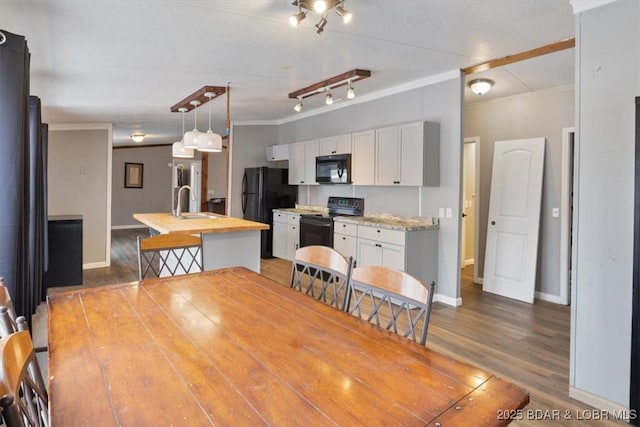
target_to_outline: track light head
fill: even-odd
[[[318,34],[321,34],[324,30],[325,25],[326,27],[327,22],[326,18],[323,17],[314,27],[314,31]]]
[[[327,1],[325,0],[315,0],[313,3],[313,7],[314,11],[318,13],[322,13],[326,11],[327,9]]]
[[[290,23],[293,27],[297,27],[306,17],[306,13],[300,10],[299,12],[294,14],[289,17],[289,21]]]
[[[344,9],[342,6],[338,6],[335,10],[338,15],[342,18],[343,23],[349,23],[352,19],[352,13],[348,10]]]
[[[328,92],[325,98],[325,101],[326,105],[332,105],[333,103],[333,98],[329,88],[328,91]]]
[[[350,81],[349,80],[349,85],[347,91],[347,98],[350,99],[354,99],[355,97],[355,92],[352,86]]]
[[[300,112],[302,109],[303,105],[302,101],[302,97],[299,97],[298,99],[298,103],[294,106],[294,110],[297,112]]]

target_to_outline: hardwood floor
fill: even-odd
[[[434,303],[426,346],[430,348],[493,373],[528,390],[531,396],[531,402],[521,415],[526,419],[513,421],[514,426],[543,426],[550,425],[585,426],[626,425],[620,421],[603,420],[595,421],[588,419],[595,415],[590,407],[568,397],[570,307],[537,300],[531,305],[483,292],[481,286],[473,283],[472,265],[463,269],[461,291],[463,305],[457,308],[438,303]],[[112,231],[112,266],[108,268],[84,270],[83,286],[96,286],[137,280],[136,235],[147,236],[147,229],[129,229]],[[280,258],[261,261],[261,273],[284,285],[289,285],[291,263]],[[74,289],[70,288],[52,288],[50,292]]]

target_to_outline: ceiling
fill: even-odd
[[[113,123],[113,145],[132,144],[129,134],[146,133],[145,144],[171,143],[181,138],[181,114],[170,112],[170,107],[204,85],[231,86],[231,119],[235,121],[283,121],[295,117],[294,100],[288,99],[288,93],[357,67],[371,70],[373,76],[353,85],[358,96],[368,95],[428,77],[530,49],[574,36],[574,18],[569,0],[346,0],[345,7],[353,12],[353,21],[345,26],[332,11],[323,35],[317,35],[312,28],[319,18],[310,14],[297,29],[288,25],[288,17],[297,10],[289,0],[244,0],[124,1],[0,0],[0,29],[26,36],[31,54],[31,93],[42,98],[44,120],[49,123]],[[466,89],[467,102],[573,84],[574,49],[570,49],[468,76],[472,78],[487,77],[497,82],[491,92],[480,98]],[[212,102],[214,131],[223,132],[226,106],[223,95]],[[307,97],[303,112],[326,107],[322,96]],[[207,129],[207,106],[199,110],[199,130]],[[193,127],[193,112],[186,116],[187,128]],[[333,98],[347,98],[337,89]]]

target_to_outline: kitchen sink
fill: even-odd
[[[189,213],[181,214],[180,216],[176,216],[176,218],[181,219],[215,219],[219,218],[219,216],[215,214],[206,212],[201,212],[197,213]]]

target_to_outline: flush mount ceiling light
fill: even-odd
[[[321,15],[321,19],[314,26],[314,31],[318,34],[322,33],[327,23],[327,18],[330,10],[334,9],[337,15],[341,17],[344,24],[349,23],[352,19],[352,13],[344,8],[344,4],[346,0],[293,0],[292,5],[298,8],[298,11],[289,17],[289,21],[292,26],[297,27],[306,17],[309,12],[314,12]]]
[[[211,102],[209,102],[209,127],[207,133],[201,133],[197,139],[197,151],[214,152],[222,152],[222,139],[221,135],[213,132],[211,128],[211,119],[212,115],[211,110]],[[213,92],[208,92],[204,94],[210,100],[217,95]]]
[[[289,99],[298,99],[298,104],[293,108],[299,112],[302,108],[302,99],[321,93],[326,93],[325,98],[326,105],[333,103],[333,98],[331,94],[331,90],[345,85],[349,85],[347,92],[347,98],[351,99],[355,98],[355,93],[352,86],[353,82],[367,78],[371,76],[371,71],[362,69],[354,69],[311,85],[288,94]]]
[[[469,82],[468,85],[472,91],[478,95],[482,95],[487,93],[491,88],[494,84],[494,81],[487,79],[482,78],[480,79],[475,79]]]
[[[172,143],[172,157],[177,158],[194,158],[194,150],[190,148],[185,148],[182,140]],[[182,114],[182,131],[181,135],[184,135],[185,131],[185,113],[189,110],[183,106],[178,109]]]
[[[134,134],[130,135],[130,137],[133,141],[137,143],[141,143],[144,140],[145,134]]]

